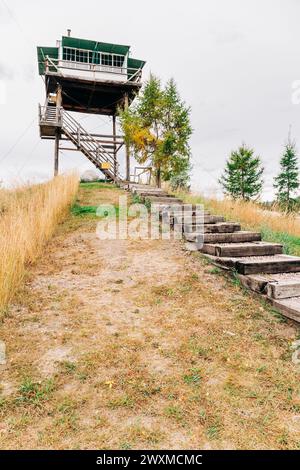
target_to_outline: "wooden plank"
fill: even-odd
[[[171,210],[170,213],[173,217],[177,217],[182,218],[186,216],[190,217],[194,216],[205,215],[211,215],[211,213],[210,212],[205,210],[199,209],[197,211],[189,208],[189,207],[184,204],[183,203],[182,208],[179,212],[178,210],[172,212]]]
[[[167,203],[168,205],[172,204],[181,203],[183,202],[179,199],[174,197],[173,198],[168,196],[164,197],[153,196],[149,196],[145,198],[145,199],[155,204],[163,204]]]
[[[142,198],[155,197],[168,197],[168,194],[164,192],[160,192],[141,190],[137,190],[139,191],[134,191],[133,193]],[[172,199],[172,197],[169,198]]]
[[[204,233],[229,233],[233,232],[238,231],[241,229],[240,224],[236,223],[222,222],[224,223],[206,224],[204,226]]]
[[[238,243],[216,244],[204,244],[203,249],[204,252],[210,254],[220,257],[230,257],[253,256],[261,256],[281,254],[282,252],[282,245],[273,243],[263,242],[252,242],[248,243]]]
[[[239,273],[245,275],[250,274],[265,273],[269,273],[300,272],[300,258],[296,257],[281,255],[277,255],[275,256],[266,256],[261,258],[255,257],[246,259],[238,258],[235,261],[235,267]],[[217,259],[221,261],[222,257]],[[228,258],[222,258],[224,259],[229,260]],[[235,259],[233,257],[232,261]]]
[[[261,241],[261,234],[257,232],[237,231],[238,232],[222,233],[204,233],[204,243],[239,243],[244,242]],[[191,233],[186,235],[187,241],[195,241],[198,234],[196,233]]]
[[[268,279],[265,277],[261,275],[249,275],[245,276],[240,274],[237,274],[238,278],[244,287],[245,287],[253,291],[261,294],[265,294],[266,292],[267,287],[268,283]]]
[[[207,224],[211,224],[220,223],[225,221],[224,217],[207,214],[200,213],[196,216],[188,216],[186,213],[184,216],[174,217],[174,221],[178,221],[179,222],[183,221],[185,226],[195,226],[202,223]]]
[[[171,198],[175,196],[169,196],[168,193],[162,190],[156,189],[148,189],[142,188],[144,189],[139,188],[135,189],[134,187],[133,192],[133,193],[138,195],[149,196],[149,197],[154,196],[169,197]]]
[[[300,322],[300,297],[293,297],[295,298],[281,300],[269,299],[272,305],[284,316],[297,322]]]
[[[183,209],[182,212],[178,214],[178,212],[174,214],[174,219],[178,219],[178,221],[183,221],[188,224],[193,225],[200,221],[201,223],[204,218],[205,223],[215,223],[224,222],[224,218],[221,218],[218,216],[211,215],[210,213],[200,211],[199,210],[197,214],[190,211],[185,211],[183,205]]]
[[[196,213],[196,211],[203,213],[203,205],[199,204],[199,205],[184,203],[183,204],[184,211],[190,212],[194,212],[195,215]],[[210,214],[210,212],[204,209],[204,213]],[[182,214],[181,213],[180,210],[178,215]]]
[[[294,297],[300,297],[300,282],[299,278],[293,281],[292,279],[288,281],[277,281],[269,282],[267,286],[267,297],[275,299],[284,299]]]

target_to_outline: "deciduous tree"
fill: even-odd
[[[120,112],[121,123],[126,141],[129,145],[136,160],[141,164],[149,163],[154,168],[157,186],[161,187],[161,180],[169,181],[172,177],[187,173],[190,167],[190,150],[189,141],[192,131],[190,121],[190,109],[180,98],[174,79],[169,80],[163,88],[160,79],[151,75],[137,99],[136,104],[126,110]]]

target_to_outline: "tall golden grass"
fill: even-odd
[[[196,204],[197,203],[205,204],[205,207],[216,214],[222,215],[234,221],[242,223],[246,228],[259,229],[264,227],[275,232],[287,233],[287,234],[298,237],[300,236],[300,218],[293,214],[284,213],[279,210],[265,210],[256,203],[254,202],[246,202],[238,200],[235,201],[228,198],[220,200],[212,198],[206,198],[200,195],[183,193],[177,193],[181,198],[187,202]]]
[[[78,187],[78,176],[73,174],[59,176],[44,184],[20,187],[13,190],[0,189],[0,318],[8,304],[12,299],[16,291],[21,284],[25,274],[27,265],[33,263],[41,254],[43,248],[54,232],[56,227],[64,218],[74,200]]]

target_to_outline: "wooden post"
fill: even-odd
[[[57,89],[56,106],[60,108],[62,104],[62,89],[60,84]]]
[[[60,85],[59,85],[57,89],[56,96],[56,117],[57,121],[60,121],[61,115],[62,97],[62,89]]]
[[[59,155],[59,148],[60,132],[58,128],[56,129],[55,142],[55,146],[54,163],[54,176],[57,176],[58,174]]]
[[[56,127],[55,136],[55,144],[54,165],[54,176],[58,176],[59,158],[59,151],[60,131],[60,127]],[[60,85],[59,84],[56,94],[56,118],[57,124],[60,124],[61,115],[62,95],[62,90]]]
[[[114,175],[116,179],[117,177],[117,154],[116,137],[116,117],[117,116],[113,115],[113,149],[114,167]]]
[[[130,155],[129,146],[127,142],[126,143],[126,180],[129,181],[130,181]],[[124,109],[127,110],[129,105],[128,95],[126,92],[124,99]]]

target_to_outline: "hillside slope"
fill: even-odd
[[[299,368],[292,361],[291,343],[297,339],[297,328],[272,312],[269,307],[205,261],[201,256],[184,253],[180,241],[142,240],[98,240],[95,233],[97,220],[94,208],[101,202],[116,204],[122,191],[107,185],[81,185],[76,208],[47,247],[43,259],[31,270],[28,281],[1,327],[1,338],[6,344],[8,364],[0,366],[0,448],[104,448],[152,448],[259,449],[283,448],[295,449],[300,447],[300,421]]]

